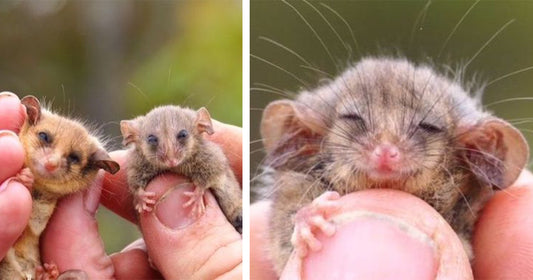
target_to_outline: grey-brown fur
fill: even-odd
[[[286,100],[273,102],[265,109],[261,126],[262,135],[267,152],[266,163],[271,169],[274,182],[269,191],[273,205],[270,240],[271,255],[278,273],[282,270],[292,250],[290,238],[294,228],[294,214],[301,208],[326,191],[333,190],[343,195],[354,191],[372,188],[396,188],[418,196],[434,207],[449,223],[463,241],[467,253],[472,259],[470,240],[477,214],[496,189],[503,189],[514,181],[527,161],[528,147],[522,135],[510,125],[482,110],[481,106],[465,92],[458,82],[438,74],[428,66],[417,66],[403,59],[381,58],[367,58],[358,63],[333,80],[313,90],[301,92],[294,101]],[[367,155],[374,145],[383,141],[395,143],[404,155],[400,175],[389,179],[381,179],[371,175]]]
[[[145,116],[138,117],[129,123],[135,131],[132,142],[134,146],[131,150],[128,166],[128,180],[131,191],[135,193],[139,188],[145,189],[148,183],[156,176],[165,172],[172,172],[188,177],[196,187],[210,189],[214,194],[222,210],[228,219],[238,231],[242,232],[242,192],[225,156],[220,147],[203,138],[202,131],[198,131],[197,122],[197,112],[190,109],[173,106],[164,106],[153,109]],[[167,167],[157,156],[158,151],[163,154],[176,152],[182,159],[176,167]],[[149,147],[145,140],[150,134],[157,136],[159,140],[157,150]],[[180,143],[176,138],[176,134],[185,128],[190,134],[186,141]],[[123,129],[123,136],[127,137],[125,132]]]

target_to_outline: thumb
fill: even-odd
[[[206,213],[197,219],[192,216],[190,207],[184,209],[183,205],[188,198],[182,193],[193,190],[193,186],[187,181],[182,178],[172,174],[165,174],[154,179],[148,186],[147,190],[155,192],[159,199],[152,212],[140,214],[139,222],[151,261],[160,271],[166,279],[213,279],[223,276],[232,279],[237,279],[241,277],[242,263],[242,243],[241,236],[237,233],[221,211],[213,195],[208,191],[205,196]]]
[[[333,279],[472,279],[472,274],[468,260],[458,237],[442,217],[429,205],[417,197],[396,190],[367,190],[348,194],[338,201],[343,206],[329,217],[337,225],[337,233],[329,238],[317,233],[317,237],[322,243],[323,247],[321,251],[310,253],[303,261],[293,252],[280,279],[326,279],[328,275]],[[342,271],[342,275],[331,276],[331,271]]]

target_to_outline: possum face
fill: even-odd
[[[517,177],[527,160],[527,143],[519,132],[504,121],[484,113],[460,86],[426,67],[416,66],[404,60],[383,58],[379,59],[365,59],[328,84],[315,90],[301,93],[295,101],[286,100],[274,102],[265,109],[261,130],[270,162],[291,162],[287,158],[297,158],[317,154],[321,165],[329,172],[329,181],[351,184],[373,184],[389,186],[408,181],[421,188],[458,165],[465,171],[478,177],[484,184],[502,188],[508,185]]]
[[[124,144],[134,143],[145,159],[158,168],[168,169],[176,167],[185,161],[192,153],[196,143],[203,132],[213,133],[210,117],[206,109],[202,108],[196,112],[189,109],[182,108],[175,106],[164,106],[153,109],[145,116],[140,117],[130,121],[121,121],[121,128],[124,138]]]
[[[446,155],[453,154],[454,139],[453,135],[457,121],[452,108],[451,90],[458,90],[441,77],[426,69],[414,69],[409,63],[375,62],[364,62],[357,68],[347,72],[342,79],[359,80],[360,82],[348,84],[344,87],[337,87],[340,92],[331,93],[338,96],[335,103],[335,110],[324,136],[323,151],[328,154],[339,170],[338,173],[351,175],[357,173],[377,182],[396,181],[415,176],[429,176],[440,169],[439,165],[445,164]],[[360,79],[360,73],[366,73]],[[418,84],[412,77],[417,77]]]
[[[85,127],[77,122],[41,109],[38,100],[31,96],[22,99],[22,103],[26,106],[28,118],[21,130],[20,137],[26,153],[25,165],[31,169],[37,183],[35,187],[45,191],[61,195],[71,193],[87,187],[94,177],[99,169],[103,169],[111,173],[116,173],[119,169],[119,165],[111,159],[95,137],[91,136]]]

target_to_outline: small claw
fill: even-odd
[[[302,238],[307,245],[310,250],[311,248],[311,251],[316,251],[321,250],[322,246],[320,241],[314,237],[314,235],[309,227],[302,227],[301,231],[300,229],[300,234]]]
[[[328,222],[321,216],[315,216],[310,219],[310,223],[314,226],[318,227],[325,235],[329,237],[333,236],[336,231],[336,229],[334,225],[329,222]]]

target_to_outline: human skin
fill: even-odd
[[[173,187],[187,182],[186,178],[175,175],[166,174],[156,178],[148,185],[148,190],[155,191],[158,195],[166,194],[168,199],[160,200],[152,213],[145,213],[139,217],[139,225],[146,238],[135,242],[120,252],[110,256],[106,255],[94,215],[99,204],[105,205],[119,215],[133,222],[135,218],[131,199],[128,192],[125,172],[122,170],[114,176],[100,172],[88,190],[66,197],[60,201],[41,239],[42,261],[55,263],[61,271],[76,269],[83,269],[91,279],[143,279],[152,278],[181,279],[223,277],[230,279],[240,279],[242,272],[242,238],[227,221],[210,192],[206,196],[206,214],[196,220],[191,219],[187,209],[183,209],[180,198],[187,187]],[[0,167],[0,183],[0,218],[8,225],[0,228],[0,258],[4,257],[7,251],[16,240],[26,225],[31,211],[31,196],[25,187],[11,178],[22,168],[24,152],[16,134],[25,117],[25,111],[17,96],[7,93],[0,93]],[[242,146],[242,131],[238,128],[216,122],[215,129],[218,133],[211,140],[221,145],[236,173],[240,178],[242,162],[241,152]],[[111,153],[112,158],[123,166],[128,159],[125,150]],[[152,263],[159,268],[159,273],[149,266],[147,251],[150,255]]]
[[[528,171],[524,171],[519,178],[511,187],[497,193],[488,203],[481,213],[474,232],[473,245],[475,258],[472,269],[457,236],[438,213],[426,203],[416,197],[403,192],[392,190],[372,190],[357,192],[345,196],[340,199],[342,207],[338,212],[330,215],[331,220],[342,215],[347,220],[337,227],[337,233],[332,237],[317,235],[323,246],[321,251],[311,253],[302,261],[293,253],[282,275],[281,279],[294,279],[299,276],[303,276],[307,279],[344,279],[363,278],[388,279],[471,279],[474,275],[474,279],[533,279],[533,219],[531,215],[533,208],[533,175]],[[271,205],[268,201],[261,201],[251,205],[251,279],[267,280],[276,278],[272,264],[268,258],[268,217]],[[342,271],[341,275],[331,276],[335,271]]]

